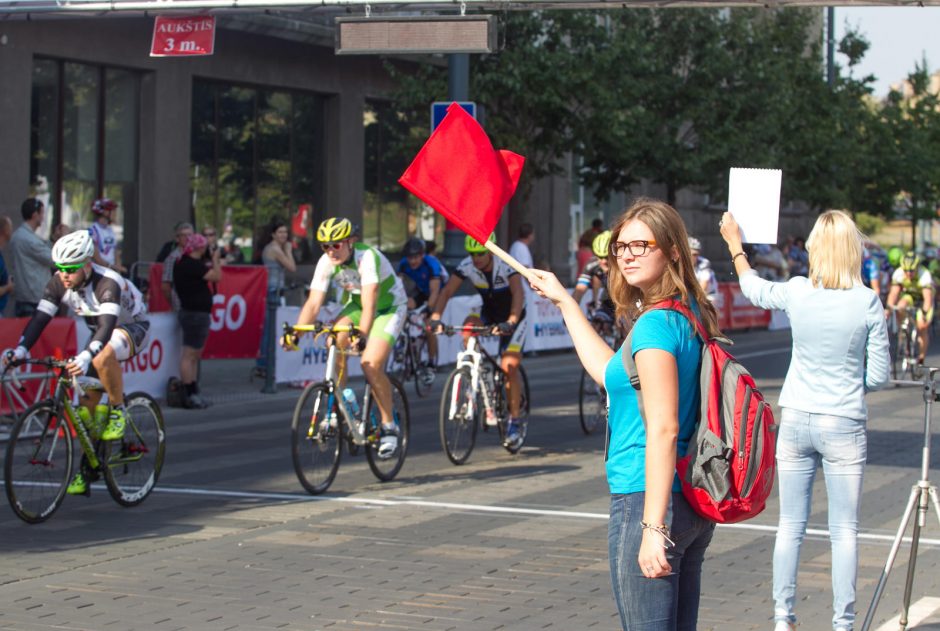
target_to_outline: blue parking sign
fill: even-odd
[[[443,120],[449,107],[453,101],[445,101],[441,102],[433,102],[431,105],[431,131],[432,133]],[[476,106],[475,102],[456,102],[471,116],[476,120]]]

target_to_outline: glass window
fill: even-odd
[[[43,201],[47,210],[42,233],[49,234],[51,225],[58,209],[54,193],[58,187],[59,146],[57,137],[60,94],[60,67],[57,62],[49,60],[36,60],[33,67],[31,110],[31,129],[30,182],[35,196]]]
[[[63,103],[62,148],[62,188],[60,202],[61,213],[59,220],[74,228],[86,226],[92,222],[91,203],[96,198],[98,189],[99,111],[100,98],[99,87],[100,72],[97,67],[76,63],[64,63],[65,73]]]
[[[139,74],[124,70],[50,59],[35,59],[33,65],[31,116],[30,181],[35,195],[46,203],[47,211],[42,234],[51,235],[53,225],[64,222],[72,230],[88,227],[94,219],[91,209],[92,200],[104,196],[114,199],[118,204],[113,223],[117,239],[121,243],[125,216],[137,209],[138,136],[139,118]]]
[[[311,223],[322,199],[323,101],[319,96],[282,90],[268,90],[196,80],[193,93],[191,176],[195,218],[200,227],[210,224],[222,229],[222,242],[231,242],[241,249],[247,261],[257,260],[273,219],[289,222],[298,259],[304,263],[313,259]]]
[[[378,247],[394,259],[398,256],[405,241],[413,234],[442,245],[444,221],[438,214],[411,195],[398,184],[398,179],[413,159],[413,152],[407,148],[413,144],[408,140],[416,134],[427,134],[427,129],[414,129],[387,102],[367,100],[363,115],[365,144],[364,181],[363,238],[365,242]]]

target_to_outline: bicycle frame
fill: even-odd
[[[339,409],[343,420],[355,445],[365,445],[368,441],[367,436],[357,424],[351,421],[355,418],[347,409],[344,399],[337,391],[337,386],[339,382],[338,357],[340,353],[349,354],[347,350],[340,350],[336,343],[336,335],[346,330],[327,329],[326,332],[330,335],[332,342],[328,348],[327,360],[323,382],[327,386],[329,394],[327,401],[327,409],[330,409],[334,401]],[[366,381],[361,410],[366,410],[371,396],[371,385]],[[311,434],[317,430],[312,425],[310,429]]]
[[[502,369],[492,356],[479,344],[477,336],[471,336],[467,342],[466,348],[457,354],[456,363],[456,368],[468,368],[471,375],[471,387],[474,394],[482,392],[484,407],[486,411],[495,413],[495,401],[490,401],[490,388],[482,387],[480,382],[485,377],[482,368],[482,363],[484,359],[490,364],[493,370],[490,374],[494,375],[496,370],[502,372]],[[477,397],[473,397],[469,403],[468,417],[472,418],[475,413],[473,407]],[[452,416],[455,412],[456,400],[452,399],[450,403],[450,412]],[[495,394],[497,384],[493,383],[492,390]]]

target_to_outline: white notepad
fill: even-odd
[[[730,168],[728,209],[740,226],[744,243],[777,244],[777,239],[782,171],[777,169],[739,168]]]

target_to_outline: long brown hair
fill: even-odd
[[[651,230],[657,245],[666,255],[668,261],[663,274],[646,294],[626,281],[612,252],[607,252],[610,271],[608,275],[608,292],[616,307],[617,316],[635,320],[647,306],[679,296],[679,301],[690,308],[693,302],[697,304],[701,320],[709,335],[713,337],[721,335],[717,312],[698,282],[683,220],[677,211],[665,202],[647,198],[638,198],[624,211],[611,228],[612,244],[618,239],[620,231],[630,221],[639,220]]]

